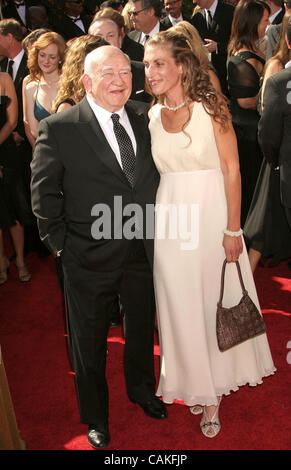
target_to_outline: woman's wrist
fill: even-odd
[[[237,231],[231,231],[226,229],[224,230],[223,231],[224,234],[232,237],[238,237],[242,235],[243,234],[243,230],[241,228]]]

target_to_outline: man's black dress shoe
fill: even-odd
[[[110,436],[109,432],[103,429],[102,429],[98,427],[100,426],[92,424],[94,425],[89,425],[88,430],[87,436],[88,442],[91,446],[97,449],[99,448],[103,448],[109,445],[110,440]]]
[[[168,415],[166,407],[163,402],[162,402],[156,397],[154,397],[148,401],[144,403],[138,402],[135,400],[130,398],[130,399],[133,403],[137,403],[144,411],[146,415],[152,418],[159,419],[163,419],[167,418]]]

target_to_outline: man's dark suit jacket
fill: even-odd
[[[8,0],[6,6],[2,8],[2,14],[4,19],[12,18],[16,19],[21,25],[22,26],[26,27],[18,13],[18,9],[17,9],[13,0]],[[33,6],[38,4],[42,2],[37,2],[37,0],[26,0],[24,1],[26,8],[26,19],[27,17],[27,11],[30,6]]]
[[[131,38],[127,35],[125,35],[123,39],[121,49],[124,53],[128,55],[130,59],[134,61],[138,61],[142,62],[143,61],[144,53],[144,48],[142,44],[140,44]]]
[[[23,137],[25,137],[25,134],[23,120],[23,116],[22,85],[24,77],[29,74],[27,66],[27,56],[24,54],[19,66],[16,76],[14,80],[14,84],[17,96],[18,104],[18,123],[15,131],[19,133]],[[7,71],[8,58],[6,58],[1,61],[1,71]]]
[[[111,220],[113,232],[114,195],[122,197],[122,209],[126,204],[137,203],[145,212],[146,204],[154,204],[159,180],[159,175],[152,160],[149,130],[143,115],[135,114],[136,107],[145,105],[128,102],[125,107],[134,132],[137,144],[135,182],[133,188],[129,184],[98,122],[85,97],[80,103],[61,113],[53,115],[41,121],[32,164],[32,206],[38,220],[41,237],[53,253],[64,248],[66,259],[70,258],[88,269],[107,271],[117,269],[122,266],[128,250],[130,241],[125,239],[105,239],[97,240],[92,237],[91,228],[97,216],[91,215],[92,208],[97,204],[104,204],[111,209],[112,216]],[[153,240],[149,239],[144,241],[146,252],[151,266],[153,259]],[[128,218],[124,217],[117,223],[120,230]],[[144,218],[144,229],[147,224]],[[119,211],[115,216],[119,217]]]
[[[136,61],[131,61],[132,81],[132,91],[130,99],[143,102],[150,103],[152,100],[152,96],[148,94],[145,90],[145,78],[144,63]]]
[[[164,28],[167,29],[168,29],[173,26],[170,20],[169,16],[164,17],[161,21],[160,21]],[[183,17],[183,21],[188,21],[188,22],[192,21],[190,19],[185,17],[182,15]]]
[[[51,25],[53,30],[58,33],[67,41],[76,37],[82,36],[83,35],[88,34],[88,30],[90,25],[93,19],[88,15],[81,14],[80,17],[83,22],[85,32],[74,23],[67,15],[63,15],[62,19],[55,18],[51,18]]]
[[[275,74],[267,80],[264,95],[264,106],[260,121],[258,130],[259,140],[263,153],[267,161],[275,167],[279,165],[280,169],[280,178],[281,200],[284,207],[291,208],[291,69],[290,67]]]
[[[139,43],[141,36],[142,33],[140,31],[134,30],[130,32],[129,31],[128,35],[130,38]],[[167,27],[163,25],[161,21],[160,22],[160,31],[165,31],[163,30],[169,29]]]
[[[275,17],[271,24],[274,25],[276,25],[281,24],[285,13],[285,9],[283,7],[279,14]]]
[[[217,41],[217,51],[211,54],[211,61],[218,75],[223,92],[227,94],[227,72],[226,68],[227,54],[227,48],[230,37],[234,10],[234,6],[219,0],[215,12],[210,30],[208,30],[204,9],[199,10],[192,18],[191,21],[193,25],[198,31],[203,41],[205,38]]]

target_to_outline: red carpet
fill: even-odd
[[[258,268],[256,275],[256,284],[268,331],[269,341],[275,364],[278,370],[276,374],[265,379],[263,384],[254,388],[246,386],[222,400],[220,415],[223,431],[214,439],[207,439],[201,434],[199,426],[200,416],[193,417],[186,406],[179,404],[168,406],[169,419],[161,422],[147,418],[139,407],[131,403],[126,396],[122,365],[123,343],[122,331],[120,327],[111,330],[108,339],[108,360],[107,371],[110,395],[110,421],[111,443],[107,450],[171,450],[172,455],[174,450],[268,450],[290,450],[291,438],[290,412],[291,408],[291,341],[287,350],[287,344],[291,339],[291,273],[285,262],[274,268]],[[26,261],[32,273],[32,282],[22,285],[18,280],[15,266],[11,267],[8,282],[0,288],[0,342],[7,375],[21,437],[25,441],[27,450],[91,450],[86,439],[87,426],[80,423],[73,376],[67,353],[64,315],[62,295],[58,287],[53,257],[39,260],[34,253],[28,256]],[[158,376],[159,346],[155,344],[156,370]]]

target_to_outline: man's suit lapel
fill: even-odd
[[[134,40],[139,43],[141,38],[141,32],[140,32],[136,30],[135,30],[130,33],[129,34],[130,37]]]
[[[210,30],[211,33],[217,33],[217,29],[219,21],[219,19],[221,15],[221,4],[219,1],[218,3],[214,14],[211,25]]]
[[[115,155],[102,130],[99,123],[90,107],[86,98],[85,97],[79,105],[79,122],[77,127],[86,141],[90,146],[94,152],[103,163],[124,183],[130,184],[129,183],[117,160]]]
[[[65,16],[64,19],[66,27],[67,30],[72,34],[76,36],[78,36],[86,34],[78,25],[67,16]]]

